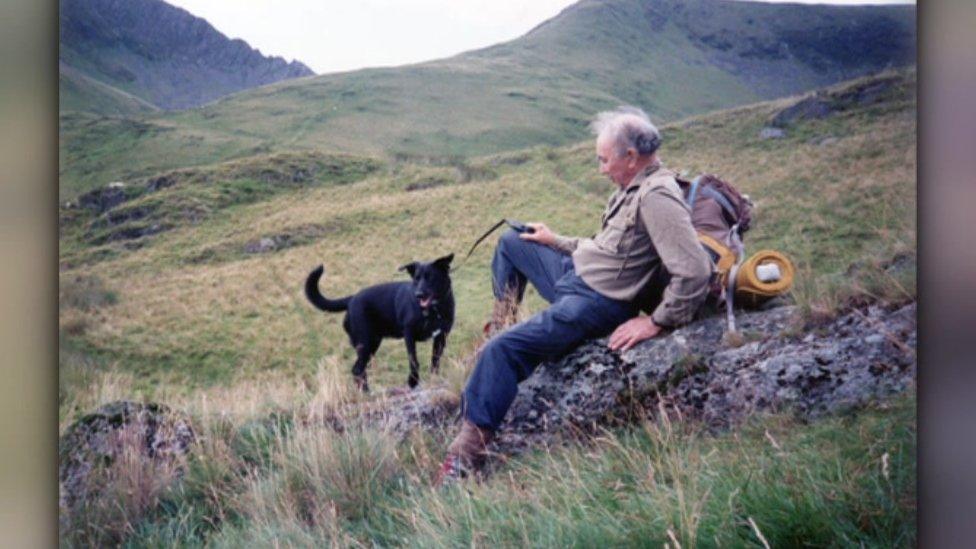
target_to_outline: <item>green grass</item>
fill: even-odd
[[[63,63],[59,63],[59,112],[82,111],[113,116],[127,116],[158,112],[159,108],[140,98],[114,87],[89,77],[83,73]]]
[[[441,489],[431,487],[429,477],[445,433],[418,434],[399,444],[381,432],[334,434],[321,427],[262,427],[267,434],[249,446],[240,444],[241,431],[221,421],[210,426],[182,481],[146,495],[150,503],[124,517],[99,508],[87,508],[89,523],[68,531],[67,544],[123,540],[132,546],[168,544],[227,546],[334,544],[427,547],[492,546],[658,546],[677,541],[682,546],[761,546],[760,535],[772,546],[823,546],[912,547],[916,537],[915,399],[903,397],[868,409],[806,425],[784,414],[758,417],[735,432],[710,437],[693,424],[660,419],[601,436],[589,444],[539,450],[510,463],[485,482]],[[254,460],[255,443],[263,457]]]

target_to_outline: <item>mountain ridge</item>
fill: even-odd
[[[95,144],[109,153],[94,160],[89,159],[90,144],[76,140],[72,121],[65,121],[63,155],[72,162],[61,173],[68,186],[89,189],[106,182],[184,166],[270,152],[309,149],[388,156],[468,157],[541,145],[558,146],[584,137],[592,114],[624,103],[642,106],[657,123],[801,92],[890,67],[915,62],[915,6],[805,6],[707,0],[582,0],[544,22],[520,38],[443,59],[392,68],[374,68],[282,81],[222,97],[197,109],[148,116],[145,120],[158,130],[136,134],[135,140],[113,145]],[[172,155],[145,155],[145,150],[167,150]]]
[[[286,79],[315,74],[299,61],[288,62],[281,57],[265,56],[241,39],[230,39],[205,20],[183,9],[158,0],[63,0],[60,5],[60,62],[102,84],[116,88],[166,110],[196,107],[233,92]],[[76,98],[69,90],[67,100],[68,105]]]

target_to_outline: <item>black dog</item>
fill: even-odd
[[[433,336],[431,372],[436,372],[454,320],[455,305],[448,268],[453,258],[452,254],[428,263],[412,262],[398,269],[409,272],[412,282],[391,282],[368,287],[351,296],[333,300],[324,297],[317,287],[323,272],[321,265],[310,273],[305,283],[305,293],[310,302],[318,308],[327,312],[347,311],[343,325],[357,353],[357,359],[352,369],[356,383],[365,392],[369,390],[365,368],[385,337],[404,338],[409,358],[410,372],[407,384],[413,389],[419,382],[419,365],[416,355],[416,342],[422,342]]]

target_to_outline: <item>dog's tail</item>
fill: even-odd
[[[325,269],[320,265],[308,275],[305,285],[305,293],[308,300],[316,307],[321,310],[328,312],[339,312],[347,310],[350,299],[349,297],[333,300],[328,299],[320,293],[318,286],[319,281]]]

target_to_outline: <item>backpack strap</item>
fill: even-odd
[[[712,187],[706,187],[701,191],[704,196],[714,199],[719,204],[732,220],[738,220],[738,214],[729,201],[723,194]],[[692,201],[690,205],[694,205]]]
[[[701,175],[692,181],[687,199],[689,209],[693,210],[696,197],[701,178]]]

